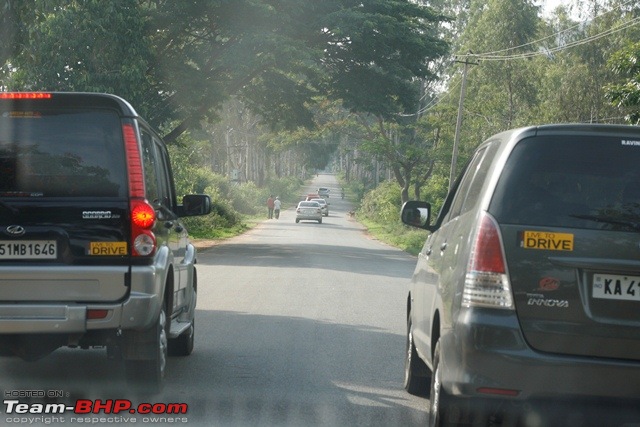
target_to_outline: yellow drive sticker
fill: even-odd
[[[522,243],[522,247],[529,249],[556,250],[559,251],[573,251],[574,243],[574,235],[569,233],[559,233],[536,231],[524,231]]]
[[[127,255],[127,242],[90,242],[89,251],[89,255],[116,256]]]

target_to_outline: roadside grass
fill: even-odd
[[[385,243],[398,248],[413,255],[418,255],[423,246],[429,232],[406,226],[400,223],[388,224],[381,224],[366,218],[361,215],[356,214],[356,219],[365,226],[368,232],[377,239]]]

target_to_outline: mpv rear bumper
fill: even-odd
[[[95,295],[88,301],[55,301],[64,298],[69,299],[73,298],[73,292],[55,275],[53,270],[48,271],[50,277],[54,278],[40,284],[49,284],[48,298],[36,297],[26,301],[15,298],[6,298],[7,286],[16,285],[18,280],[29,284],[29,274],[16,275],[16,269],[8,269],[0,268],[0,294],[2,301],[0,305],[0,334],[69,333],[83,333],[90,330],[109,329],[145,329],[154,324],[161,302],[157,295],[163,295],[164,274],[160,274],[154,266],[137,266],[131,268],[131,291],[118,301],[108,300],[98,301]],[[113,284],[126,291],[125,274],[130,268],[116,267],[99,268],[101,277],[107,277],[110,269]],[[64,268],[66,277],[76,272],[83,281],[88,282],[87,277],[92,277],[90,268],[84,267]],[[87,310],[107,310],[107,316],[100,319],[87,319]],[[37,280],[42,281],[48,274],[38,271]],[[11,277],[10,282],[5,282],[4,277]],[[5,276],[5,271],[12,273]]]
[[[640,381],[640,365],[638,361],[571,356],[534,351],[528,346],[521,332],[515,312],[474,308],[461,310],[455,328],[442,336],[441,373],[442,384],[446,391],[455,396],[479,397],[506,397],[517,400],[542,399],[567,397],[593,398],[637,399]]]

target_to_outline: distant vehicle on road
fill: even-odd
[[[319,187],[317,191],[318,195],[325,198],[329,198],[330,196],[330,189],[329,189],[325,187]]]
[[[329,217],[329,204],[325,199],[321,198],[313,198],[309,201],[314,201],[319,203],[321,207],[322,213],[325,217]]]
[[[303,220],[308,220],[317,221],[320,225],[322,222],[322,210],[320,204],[316,201],[300,201],[296,209],[296,217],[295,222],[298,223]]]

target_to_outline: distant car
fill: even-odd
[[[322,197],[319,194],[315,193],[310,193],[305,196],[303,196],[303,200],[308,201],[312,200],[313,199],[317,199]]]
[[[314,199],[310,199],[310,201],[315,201],[319,203],[321,207],[323,215],[328,217],[329,215],[329,204],[325,199],[321,198],[312,198]]]
[[[325,187],[319,187],[317,191],[318,195],[325,198],[329,198],[330,196],[330,189],[329,189]]]
[[[296,209],[296,223],[298,223],[302,220],[308,220],[317,221],[320,225],[322,222],[322,209],[320,205],[317,201],[300,201]]]
[[[434,223],[430,222],[431,204],[421,201],[407,201],[400,213],[403,223],[431,231],[418,258],[406,303],[407,326],[404,386],[410,393],[429,395],[431,427],[492,419],[502,425],[524,425],[524,418],[541,419],[537,425],[569,425],[553,417],[562,416],[563,404],[590,407],[596,402],[617,402],[615,414],[637,421],[637,403],[640,387],[640,170],[640,129],[636,126],[591,125],[581,124],[531,127],[500,133],[481,143],[444,202]]]

